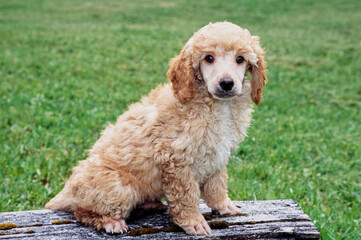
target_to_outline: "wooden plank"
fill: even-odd
[[[208,222],[214,225],[210,236],[188,236],[183,231],[167,232],[159,231],[169,226],[174,226],[168,216],[166,212],[146,212],[143,210],[135,210],[127,221],[130,230],[134,233],[140,229],[148,232],[150,227],[161,232],[151,234],[146,234],[138,236],[130,236],[126,234],[109,235],[102,231],[99,232],[84,226],[76,220],[73,214],[51,210],[42,210],[0,213],[0,228],[5,223],[11,223],[15,228],[0,230],[0,239],[116,239],[114,238],[130,239],[240,239],[320,239],[320,235],[318,230],[307,215],[301,210],[293,200],[275,200],[273,201],[237,201],[233,203],[240,206],[245,215],[237,216],[219,216],[211,213],[211,209],[207,207],[203,202],[200,205],[201,212],[209,219]],[[214,229],[214,227],[224,227],[221,229]],[[215,225],[214,221],[220,221]]]

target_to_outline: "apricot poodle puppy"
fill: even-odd
[[[112,233],[122,233],[128,230],[125,220],[133,209],[138,207],[149,208],[162,208],[161,198],[165,197],[169,206],[168,212],[173,222],[182,227],[187,234],[196,235],[210,235],[211,230],[198,208],[200,197],[204,199],[208,206],[222,214],[237,214],[241,211],[232,203],[227,194],[227,173],[226,166],[232,150],[246,137],[246,131],[251,122],[252,102],[259,104],[262,97],[262,89],[266,81],[265,71],[266,65],[258,36],[251,36],[250,31],[228,22],[220,22],[207,24],[193,35],[178,55],[170,61],[170,68],[167,73],[170,83],[158,87],[140,101],[130,106],[128,111],[118,117],[117,122],[108,126],[90,151],[88,159],[79,162],[63,190],[47,204],[46,208],[73,212],[78,220],[96,229]],[[245,77],[249,72],[252,76],[251,81]]]

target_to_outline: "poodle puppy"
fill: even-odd
[[[252,102],[259,104],[262,97],[262,89],[266,82],[264,53],[257,36],[251,36],[250,31],[228,22],[209,23],[193,35],[178,55],[170,61],[170,67],[167,73],[170,82],[158,87],[138,103],[132,104],[127,112],[119,116],[115,124],[111,124],[103,131],[101,136],[90,151],[87,159],[79,162],[62,191],[47,203],[46,208],[73,212],[79,221],[98,230],[104,229],[111,233],[122,233],[128,230],[125,220],[133,209],[138,207],[149,208],[164,208],[160,200],[165,197],[169,206],[168,212],[173,222],[183,228],[188,235],[209,235],[211,230],[198,208],[200,197],[204,199],[208,206],[222,214],[237,214],[241,211],[232,203],[227,194],[227,171],[226,166],[232,150],[246,137],[246,131],[251,122]],[[251,81],[245,77],[249,72],[252,76]]]

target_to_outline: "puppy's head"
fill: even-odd
[[[168,78],[172,83],[172,87],[175,95],[181,103],[185,104],[192,98],[195,92],[195,83],[196,79],[204,82],[210,94],[215,98],[223,100],[228,100],[242,93],[242,83],[245,76],[249,71],[252,75],[251,87],[252,85],[251,98],[256,104],[260,103],[262,96],[262,89],[266,82],[266,64],[264,60],[264,53],[259,43],[259,38],[251,35],[247,29],[243,29],[238,26],[228,22],[221,22],[217,23],[210,23],[195,33],[182,50],[181,53],[170,61],[170,68],[167,73]]]

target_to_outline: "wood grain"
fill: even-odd
[[[127,234],[110,235],[103,232],[99,232],[84,226],[76,220],[73,214],[51,210],[41,210],[0,213],[0,226],[7,226],[3,223],[11,223],[18,226],[10,229],[0,230],[0,239],[116,239],[198,239],[202,238],[207,239],[320,239],[320,233],[308,216],[301,210],[293,200],[274,200],[270,201],[235,201],[234,203],[239,206],[245,214],[240,216],[220,216],[215,214],[203,203],[200,204],[201,213],[207,214],[208,222],[223,221],[212,225],[222,229],[212,229],[212,235],[206,236],[188,236],[183,231],[169,232],[160,231],[165,227],[173,225],[166,212],[152,212],[141,210],[135,210],[127,221],[131,230],[147,232],[149,228],[156,228],[161,232],[150,234],[146,234],[134,237]]]

